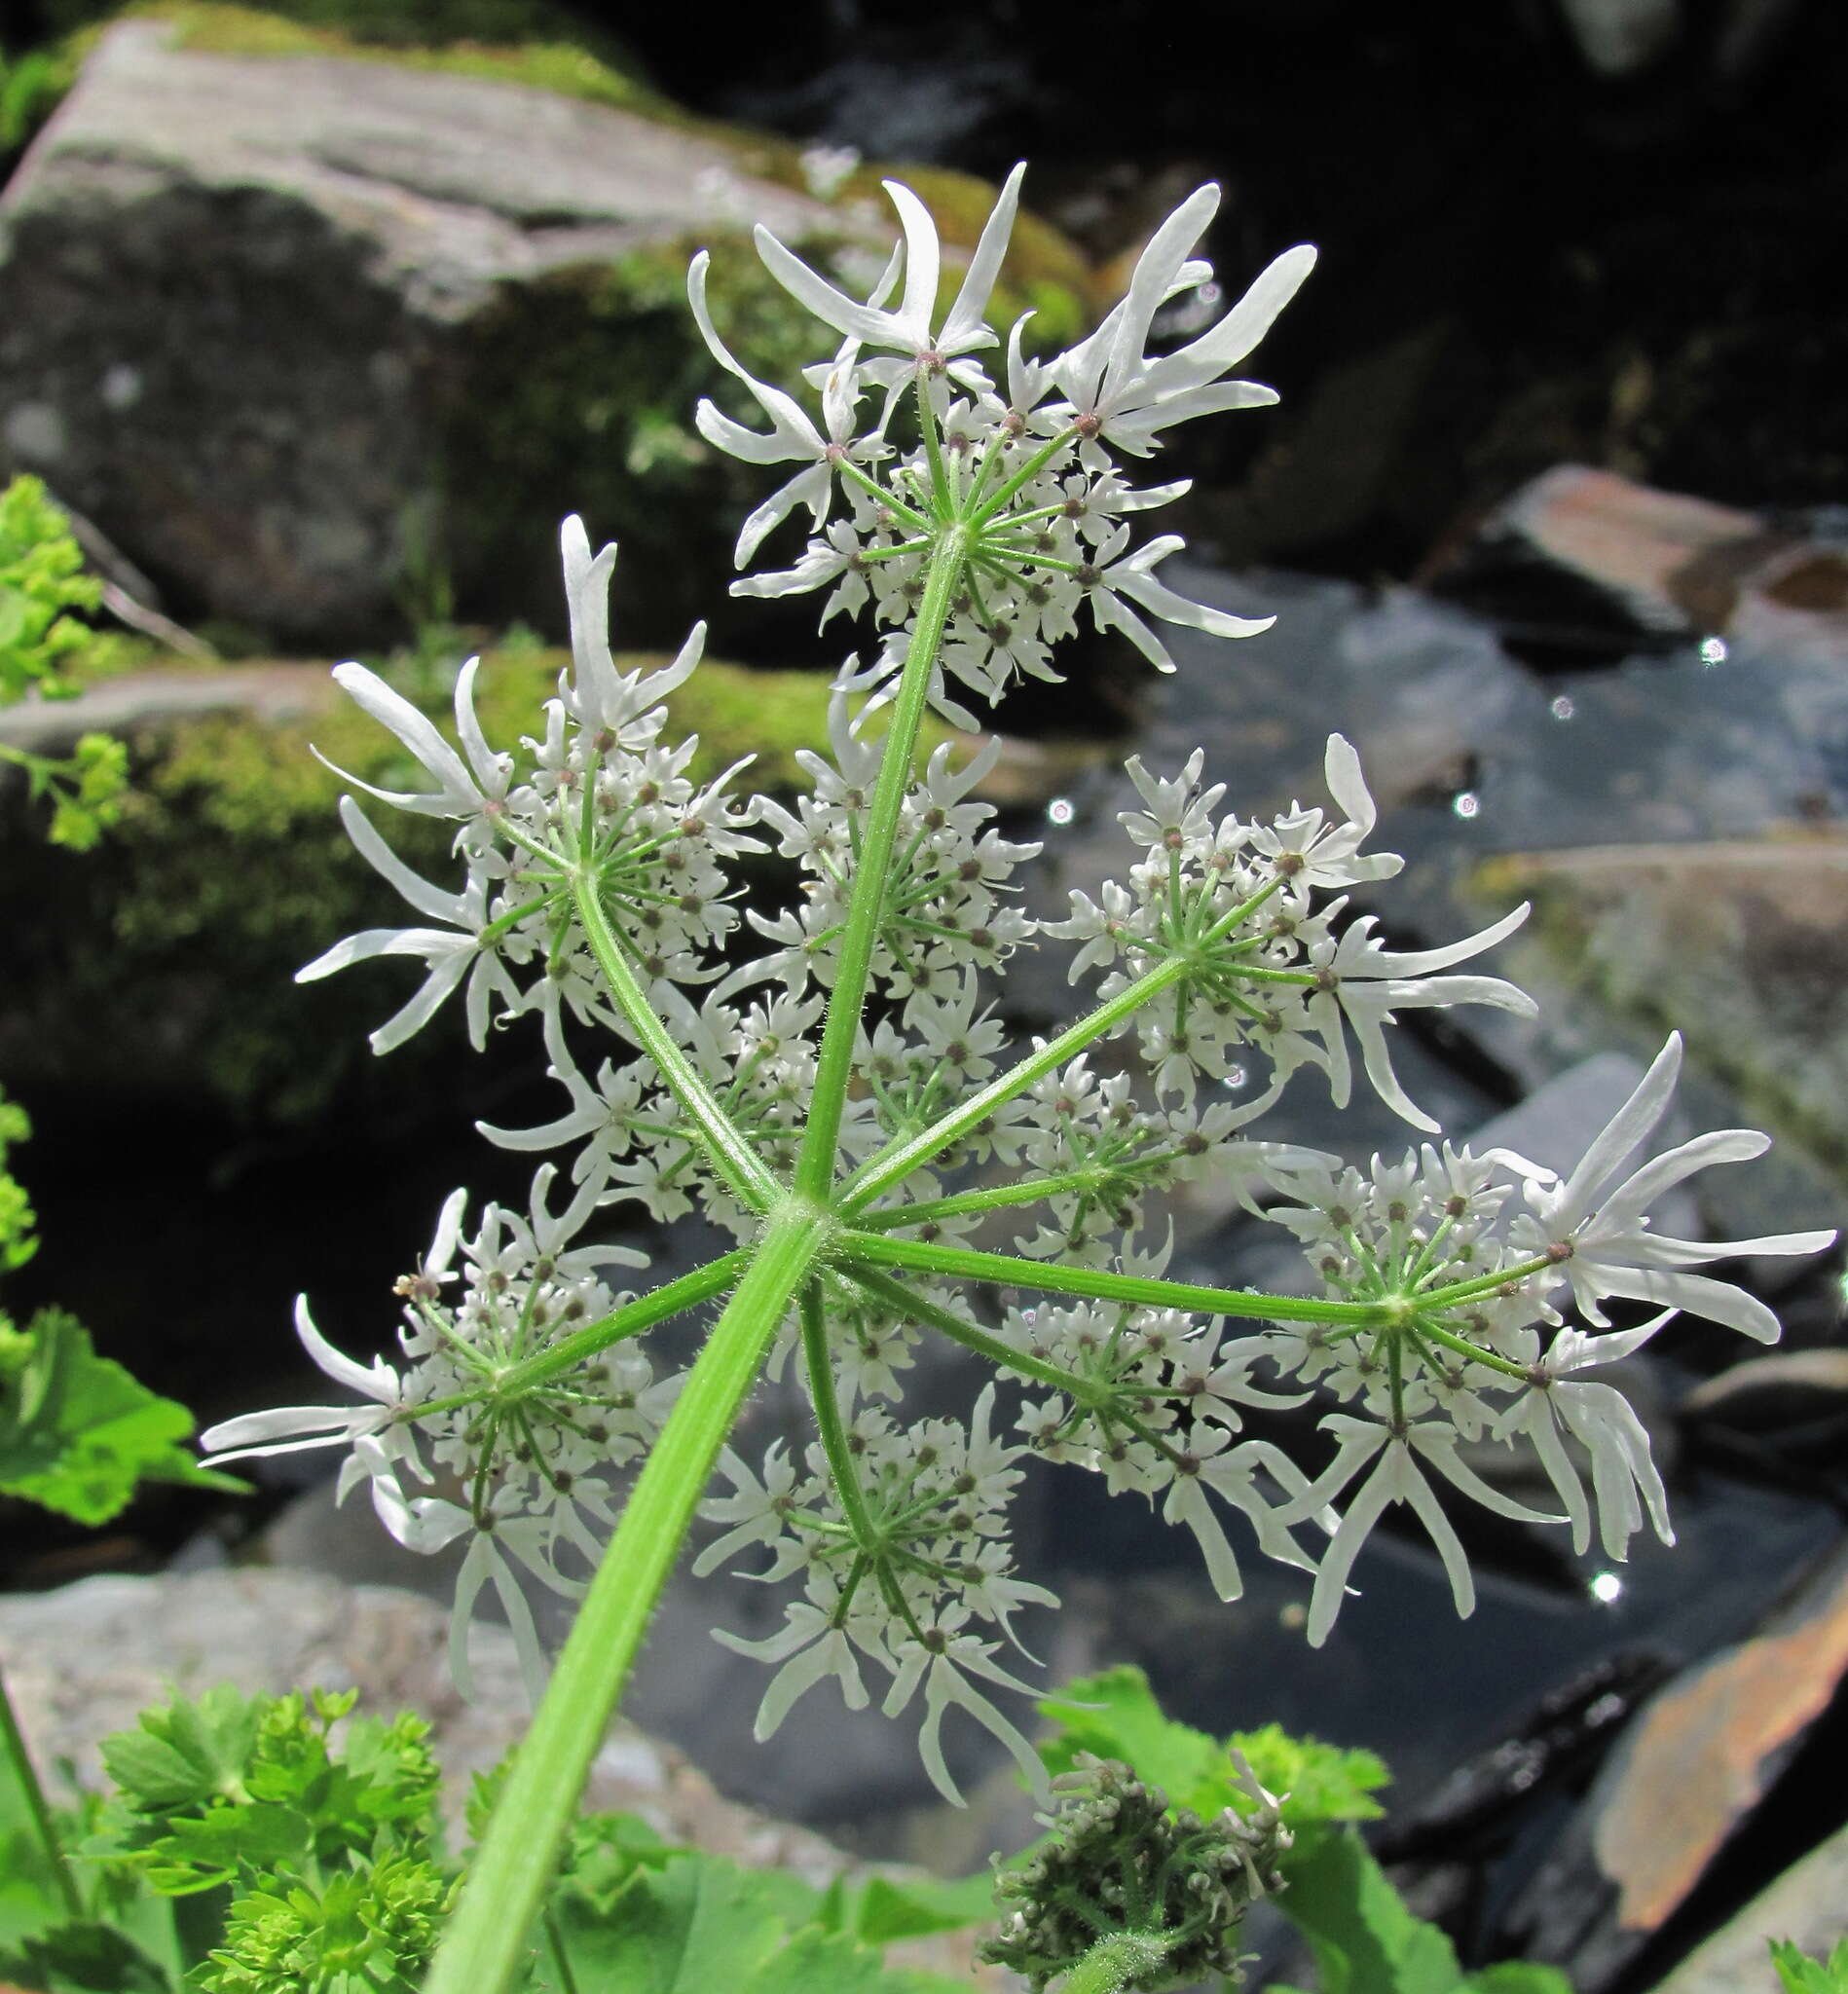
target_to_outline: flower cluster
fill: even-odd
[[[946,315],[934,323],[942,253],[929,213],[907,187],[886,182],[904,230],[903,247],[867,302],[842,293],[760,228],[757,243],[769,274],[843,341],[831,361],[812,370],[819,421],[785,390],[753,379],[723,344],[707,307],[705,256],[694,259],[688,286],[695,318],[715,359],[743,385],[772,426],[756,431],[702,401],[697,425],[712,445],[754,463],[802,466],[746,521],[736,551],[743,568],[785,519],[805,508],[815,531],[793,568],[742,577],[733,593],[765,597],[828,589],[824,617],[869,609],[889,636],[855,684],[879,685],[896,675],[924,602],[933,527],[953,513],[969,522],[972,554],[947,609],[932,696],[954,720],[975,723],[943,685],[945,674],[990,702],[1017,676],[1055,679],[1052,646],[1074,632],[1082,609],[1098,629],[1119,629],[1160,669],[1172,662],[1148,617],[1238,638],[1269,627],[1186,600],[1159,579],[1157,566],[1183,545],[1172,534],[1132,548],[1129,519],[1183,496],[1187,482],[1133,488],[1115,460],[1148,457],[1169,427],[1201,415],[1275,403],[1271,388],[1224,377],[1249,355],[1312,267],[1314,250],[1300,246],[1278,256],[1227,314],[1176,352],[1147,352],[1157,313],[1210,281],[1212,267],[1191,253],[1218,208],[1218,189],[1202,187],[1163,223],[1138,261],[1126,296],[1086,341],[1049,360],[1026,357],[1024,317],[1012,327],[999,385],[974,356],[1000,343],[984,317],[1012,230],[1023,168],[1007,180]],[[914,434],[894,438],[902,388],[918,387]]]
[[[996,1894],[1006,1913],[999,1933],[980,1956],[1025,1976],[1035,1989],[1102,1952],[1120,1970],[1117,1984],[1144,1989],[1182,1989],[1211,1978],[1236,1986],[1242,1981],[1237,1949],[1243,1915],[1254,1902],[1283,1886],[1277,1865],[1293,1841],[1281,1819],[1281,1800],[1265,1790],[1241,1755],[1233,1752],[1235,1777],[1250,1812],[1229,1807],[1206,1823],[1187,1808],[1170,1809],[1162,1788],[1146,1786],[1127,1765],[1080,1754],[1078,1767],[1056,1780],[1057,1810],[1040,1818],[1050,1831],[1045,1845],[1018,1868],[999,1873]]]
[[[1164,967],[1170,972],[1132,1015],[1157,1092],[1190,1099],[1201,1077],[1224,1081],[1248,1049],[1264,1056],[1279,1084],[1301,1064],[1324,1069],[1336,1105],[1346,1105],[1352,1085],[1348,1033],[1357,1041],[1366,1075],[1384,1101],[1416,1127],[1437,1126],[1406,1097],[1391,1065],[1385,1030],[1400,1010],[1476,1003],[1533,1015],[1528,995],[1500,979],[1437,975],[1503,941],[1526,917],[1522,906],[1476,935],[1440,948],[1409,952],[1386,948],[1368,915],[1343,923],[1347,888],[1395,875],[1403,863],[1396,855],[1361,853],[1378,816],[1352,747],[1338,734],[1328,741],[1324,776],[1344,821],[1297,804],[1266,825],[1214,814],[1225,786],[1201,787],[1204,754],[1196,752],[1177,778],[1156,779],[1133,757],[1126,766],[1146,805],[1120,820],[1144,856],[1129,868],[1127,885],[1105,881],[1097,900],[1073,890],[1071,917],[1045,932],[1082,943],[1071,976],[1108,965],[1097,995],[1108,1002]]]
[[[600,1346],[594,1328],[633,1297],[605,1285],[605,1270],[647,1265],[644,1255],[620,1246],[570,1247],[596,1200],[582,1194],[560,1215],[549,1211],[550,1165],[537,1173],[528,1216],[487,1205],[472,1237],[462,1237],[467,1194],[459,1190],[444,1203],[430,1251],[396,1285],[405,1305],[397,1340],[405,1362],[359,1364],[331,1346],[314,1325],[305,1296],[296,1303],[296,1330],[309,1356],[326,1376],[361,1397],[359,1406],[298,1406],[234,1418],[207,1430],[201,1443],[220,1461],[330,1446],[347,1447],[338,1496],[364,1485],[383,1525],[406,1548],[431,1554],[467,1535],[468,1547],[458,1581],[451,1654],[458,1683],[469,1685],[467,1633],[475,1599],[492,1586],[513,1630],[528,1682],[543,1681],[544,1664],[532,1612],[519,1582],[523,1571],[565,1598],[582,1589],[567,1570],[573,1555],[594,1565],[612,1522],[611,1477],[647,1451],[683,1382],[678,1372],[661,1376],[634,1345]],[[439,1480],[461,1499],[429,1492]]]
[[[763,1697],[756,1728],[760,1739],[773,1732],[797,1697],[828,1676],[835,1677],[849,1709],[868,1704],[862,1663],[870,1661],[890,1679],[883,1709],[894,1717],[924,1693],[921,1754],[934,1781],[952,1800],[959,1797],[944,1759],[940,1729],[948,1708],[961,1707],[1005,1741],[1031,1781],[1043,1776],[1027,1740],[969,1678],[1031,1694],[994,1659],[999,1643],[981,1633],[984,1626],[1020,1648],[1011,1618],[1025,1606],[1057,1604],[1051,1592],[1014,1576],[1005,1512],[1020,1479],[1020,1450],[999,1442],[992,1430],[994,1388],[983,1390],[967,1424],[939,1418],[906,1428],[871,1407],[857,1416],[845,1435],[854,1480],[842,1487],[819,1442],[808,1451],[805,1474],[774,1444],[759,1478],[733,1453],[722,1461],[734,1494],[707,1504],[708,1518],[730,1528],[702,1554],[694,1569],[708,1571],[754,1545],[771,1549],[770,1563],[755,1575],[769,1580],[800,1575],[801,1597],[788,1606],[783,1629],[757,1643],[721,1631],[718,1638],[735,1651],[780,1665]]]
[[[310,1356],[363,1403],[248,1415],[205,1436],[220,1458],[332,1445],[399,1540],[427,1551],[467,1536],[456,1619],[459,1674],[474,1600],[496,1591],[536,1679],[543,1664],[521,1578],[573,1594],[617,1518],[615,1483],[678,1413],[684,1379],[641,1354],[653,1326],[722,1303],[684,1395],[706,1424],[799,1351],[817,1436],[749,1462],[727,1448],[701,1569],[756,1554],[794,1593],[774,1636],[727,1643],[774,1665],[758,1730],[828,1680],[857,1708],[871,1665],[889,1713],[921,1704],[924,1763],[953,1795],[941,1726],[956,1708],[1034,1761],[990,1690],[1022,1688],[999,1658],[1017,1614],[1052,1598],[1016,1571],[1006,1518],[1018,1483],[1038,1459],[1096,1474],[1192,1532],[1223,1598],[1242,1586],[1234,1535],[1313,1577],[1310,1639],[1326,1638],[1366,1532],[1395,1503],[1425,1525],[1468,1611],[1468,1562],[1429,1478],[1500,1513],[1543,1523],[1461,1458],[1464,1441],[1532,1450],[1582,1548],[1596,1519],[1609,1553],[1667,1511],[1643,1430],[1615,1386],[1586,1374],[1635,1349],[1683,1308],[1764,1339],[1777,1329],[1764,1306],[1697,1267],[1740,1254],[1813,1253],[1827,1234],[1711,1243],[1655,1235],[1649,1207],[1696,1168],[1756,1156],[1765,1138],[1724,1130],[1632,1167],[1675,1086],[1678,1040],[1564,1180],[1505,1153],[1430,1146],[1365,1170],[1245,1132],[1303,1071],[1347,1102],[1357,1071],[1412,1127],[1437,1133],[1395,1076],[1386,1029],[1402,1011],[1466,1003],[1532,1011],[1511,983],[1456,969],[1506,937],[1525,909],[1447,947],[1394,950],[1349,898],[1396,874],[1354,749],[1329,740],[1326,802],[1249,822],[1227,812],[1199,754],[1172,776],[1133,762],[1127,872],[1035,933],[1011,883],[1037,848],[1005,839],[975,791],[989,758],[914,751],[926,704],[1039,672],[1082,607],[1165,662],[1145,614],[1233,637],[1258,627],[1180,600],[1154,578],[1171,538],[1130,551],[1128,519],[1180,490],[1127,486],[1117,460],[1147,456],[1178,421],[1272,398],[1228,376],[1308,272],[1310,251],[1288,251],[1220,321],[1174,352],[1148,353],[1159,309],[1211,275],[1193,253],[1217,196],[1201,189],[1156,232],[1123,301],[1078,348],[1038,361],[1015,324],[999,387],[976,357],[1002,343],[984,317],[1018,196],[1012,176],[941,320],[939,240],[916,197],[894,187],[905,240],[865,303],[759,236],[769,272],[822,321],[832,352],[805,374],[820,409],[744,373],[710,318],[701,257],[690,289],[705,341],[771,425],[756,430],[702,403],[701,433],[750,462],[796,468],[744,526],[741,565],[798,509],[815,533],[795,568],[740,581],[744,593],[828,588],[825,611],[868,610],[878,654],[845,669],[805,794],[739,800],[665,735],[664,698],[695,668],[700,633],[666,671],[619,670],[608,644],[610,566],[573,518],[562,534],[573,660],[534,735],[509,751],[483,738],[467,664],[455,688],[455,740],[357,665],[336,675],[427,775],[429,788],[373,798],[455,825],[456,887],[411,873],[351,797],[342,812],[356,846],[427,925],[368,932],[330,948],[304,978],[377,956],[421,959],[424,983],[372,1041],[388,1052],[461,990],[472,1034],[531,1015],[567,1105],[551,1122],[485,1134],[543,1157],[525,1215],[489,1207],[466,1242],[459,1192],[403,1295],[402,1363],[352,1363],[297,1316]],[[1297,1236],[1324,1294],[1257,1294],[1168,1279],[1157,1197],[1203,1171]],[[626,1203],[667,1222],[696,1209],[740,1242],[699,1270],[632,1296],[605,1284],[623,1252],[586,1241],[595,1214]],[[1042,935],[1067,943],[1095,1003],[1055,1037],[1013,1045],[988,979]],[[906,1417],[905,1386],[925,1339],[943,1338],[997,1368],[968,1420]],[[734,862],[769,846],[794,866],[802,890],[787,910],[737,909]],[[1247,1422],[1319,1395],[1328,1407],[1308,1459]],[[690,1521],[704,1492],[656,1485],[647,1515]],[[1609,1329],[1609,1301],[1656,1309],[1641,1327]]]
[[[1387,1506],[1406,1503],[1434,1539],[1460,1613],[1470,1611],[1474,1591],[1462,1544],[1424,1477],[1428,1469],[1483,1507],[1528,1523],[1570,1521],[1576,1551],[1590,1547],[1592,1513],[1572,1446],[1589,1459],[1603,1549],[1620,1561],[1645,1514],[1663,1542],[1672,1542],[1665,1493],[1643,1425],[1616,1385],[1584,1375],[1634,1353],[1683,1309],[1768,1343],[1780,1329],[1769,1308],[1741,1289],[1688,1269],[1744,1255],[1805,1255],[1829,1246],[1832,1232],[1802,1232],[1726,1242],[1681,1240],[1651,1232],[1648,1207],[1700,1167],[1761,1155],[1769,1139],[1754,1130],[1717,1131],[1673,1148],[1628,1175],[1621,1173],[1667,1111],[1681,1064],[1682,1041],[1673,1035],[1637,1088],[1564,1181],[1507,1152],[1427,1147],[1365,1173],[1322,1163],[1280,1175],[1297,1202],[1273,1214],[1298,1236],[1332,1297],[1378,1301],[1390,1316],[1372,1332],[1334,1325],[1293,1325],[1264,1338],[1280,1370],[1354,1407],[1321,1421],[1338,1445],[1334,1459],[1275,1520],[1286,1527],[1342,1503],[1341,1520],[1318,1569],[1308,1628],[1312,1643],[1326,1639],[1361,1542]],[[1459,1457],[1459,1443],[1487,1439],[1528,1446],[1559,1496],[1564,1518],[1535,1512],[1496,1490]],[[1600,1336],[1566,1327],[1559,1308],[1571,1300],[1588,1324],[1608,1328],[1605,1302],[1637,1298],[1662,1307],[1638,1327]]]

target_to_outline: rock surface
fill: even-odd
[[[693,399],[715,381],[684,307],[684,255],[699,243],[737,253],[758,361],[788,365],[795,310],[759,274],[747,246],[752,224],[877,263],[891,235],[887,217],[858,197],[831,206],[801,190],[794,148],[498,80],[323,55],[254,55],[185,45],[174,22],[135,18],[110,28],[0,201],[0,467],[40,470],[167,591],[183,613],[232,619],[288,642],[344,644],[403,621],[409,597],[442,588],[530,613],[524,561],[537,562],[563,509],[586,510],[603,535],[628,539],[625,604],[642,616],[666,584],[647,550],[712,551],[696,529],[730,486],[689,427]],[[532,584],[532,606],[554,622],[552,555]],[[646,498],[624,497],[646,461],[666,468]],[[727,316],[727,271],[718,272],[715,309]],[[530,517],[527,539],[508,541],[506,521]],[[698,578],[718,596],[723,569]]]
[[[473,1775],[491,1769],[524,1732],[529,1711],[510,1636],[500,1627],[477,1627],[472,1647],[477,1700],[464,1702],[449,1680],[446,1612],[425,1597],[393,1587],[350,1583],[305,1570],[239,1569],[140,1577],[97,1576],[57,1591],[0,1599],[0,1662],[30,1748],[42,1770],[68,1756],[86,1783],[100,1783],[99,1740],[132,1725],[141,1708],[224,1680],[248,1693],[313,1686],[359,1690],[362,1709],[385,1714],[413,1707],[432,1722],[432,1747],[445,1771],[447,1810],[458,1820]],[[584,1799],[587,1808],[635,1812],[665,1837],[750,1865],[787,1868],[821,1887],[851,1866],[848,1857],[820,1836],[726,1799],[680,1753],[618,1719],[595,1760]],[[971,1943],[953,1936],[895,1950],[894,1959],[971,1976]],[[996,1989],[1007,1977],[983,1969],[971,1984]]]
[[[1848,1552],[1837,1549],[1751,1636],[1682,1674],[1633,1719],[1575,1820],[1512,1905],[1505,1922],[1534,1957],[1571,1965],[1580,1994],[1598,1994],[1687,1902],[1720,1852],[1764,1797],[1836,1694],[1848,1663]]]

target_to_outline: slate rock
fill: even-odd
[[[285,644],[351,646],[438,610],[451,590],[468,611],[556,620],[556,517],[573,508],[627,546],[623,584],[630,639],[673,643],[729,572],[729,538],[761,481],[714,456],[691,431],[693,400],[718,381],[684,306],[684,266],[693,246],[715,249],[715,313],[748,336],[752,359],[787,368],[818,351],[803,314],[759,272],[748,236],[759,221],[793,243],[877,264],[894,233],[878,203],[852,189],[830,205],[804,190],[794,146],[479,76],[328,54],[249,55],[190,45],[183,22],[134,18],[108,29],[0,201],[0,469],[38,469],[168,592],[177,613],[235,620]],[[1059,277],[1083,278],[1076,253],[1053,246]]]
[[[1691,1897],[1724,1847],[1741,1830],[1835,1697],[1848,1664],[1848,1549],[1837,1547],[1747,1637],[1687,1670],[1640,1711],[1608,1760],[1575,1821],[1510,1907],[1501,1929],[1528,1956],[1568,1967],[1579,1994],[1601,1994]]]

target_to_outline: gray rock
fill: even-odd
[[[1652,1994],[1739,1994],[1739,1990],[1772,1985],[1766,1951],[1769,1939],[1787,1939],[1812,1955],[1825,1957],[1848,1936],[1848,1828],[1830,1837],[1790,1868],[1660,1982]]]
[[[605,269],[672,242],[738,234],[759,220],[799,242],[824,229],[852,238],[866,224],[751,169],[722,135],[499,81],[332,56],[230,55],[178,46],[174,23],[129,19],[106,33],[0,201],[0,468],[39,470],[185,605],[292,640],[341,642],[393,624],[422,567],[468,556],[442,514],[445,485],[483,475],[479,458],[445,477],[457,414],[487,419],[476,397],[509,392],[484,350],[485,332],[562,273]],[[619,294],[599,297],[606,365],[621,370],[613,340],[635,312],[654,312],[653,337],[685,360],[691,321],[667,324],[660,295],[624,307]],[[545,382],[546,351],[529,344],[524,363],[536,389],[579,402],[625,392],[623,381]],[[584,319],[561,294],[551,327],[568,347]],[[585,451],[622,445],[607,407]],[[550,505],[585,502],[565,476]],[[480,575],[455,575],[465,597]]]
[[[87,1784],[100,1782],[99,1740],[132,1725],[140,1709],[223,1680],[249,1694],[314,1686],[359,1690],[363,1708],[383,1715],[414,1707],[433,1723],[432,1746],[445,1769],[451,1804],[458,1813],[473,1774],[491,1769],[523,1733],[529,1713],[510,1636],[499,1628],[478,1628],[473,1652],[477,1698],[465,1703],[449,1680],[446,1612],[427,1599],[394,1587],[349,1583],[313,1571],[246,1569],[152,1577],[100,1575],[54,1592],[0,1600],[0,1660],[28,1743],[43,1769],[69,1757]],[[620,1720],[612,1728],[592,1771],[587,1805],[638,1812],[665,1835],[749,1862],[793,1866],[820,1883],[839,1872],[845,1859],[817,1836],[726,1802],[680,1754]]]
[[[351,1583],[310,1570],[246,1569],[182,1574],[94,1577],[51,1593],[0,1599],[0,1662],[29,1748],[43,1774],[69,1758],[86,1786],[102,1784],[98,1742],[112,1732],[133,1726],[140,1709],[224,1681],[252,1694],[314,1686],[359,1690],[361,1708],[383,1715],[413,1707],[432,1722],[431,1745],[445,1771],[445,1812],[459,1825],[473,1775],[490,1770],[522,1736],[530,1714],[510,1636],[501,1627],[477,1627],[472,1650],[476,1696],[464,1702],[448,1678],[446,1611],[428,1599],[393,1586]],[[789,1869],[819,1888],[861,1866],[822,1836],[726,1798],[678,1751],[618,1718],[594,1761],[585,1793],[586,1808],[636,1813],[668,1839],[749,1865]],[[970,1934],[948,1934],[893,1948],[890,1963],[944,1973],[980,1990],[1014,1984],[997,1970],[975,1966]]]

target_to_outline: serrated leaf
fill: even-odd
[[[554,1900],[548,1919],[579,1989],[620,1989],[622,1994],[938,1994],[951,1984],[921,1974],[892,1972],[848,1933],[824,1930],[817,1921],[827,1899],[787,1872],[755,1870],[693,1851],[673,1851],[663,1859],[651,1848],[634,1860],[621,1886],[609,1896],[593,1895],[574,1878]]]
[[[1770,1940],[1770,1955],[1786,1994],[1848,1994],[1848,1939],[1843,1939],[1833,1950],[1826,1962],[1806,1955],[1791,1940]]]
[[[136,1729],[109,1735],[100,1745],[104,1768],[132,1811],[161,1816],[204,1804],[216,1796],[240,1797],[242,1773],[250,1758],[265,1707],[264,1698],[246,1699],[231,1686],[218,1683],[194,1700],[183,1699],[140,1712]]]
[[[1054,1775],[1071,1769],[1081,1752],[1130,1764],[1145,1783],[1163,1788],[1171,1806],[1191,1808],[1203,1817],[1218,1813],[1232,1798],[1231,1769],[1224,1749],[1213,1737],[1164,1717],[1141,1669],[1125,1664],[1071,1681],[1058,1695],[1041,1701],[1040,1711],[1059,1723],[1061,1735],[1041,1745],[1041,1756]]]
[[[556,1901],[551,1920],[579,1984],[624,1989],[624,1994],[707,1994],[712,1988],[746,1991],[785,1941],[788,1928],[751,1871],[717,1860],[684,1854],[657,1867],[635,1867],[612,1897],[600,1905],[579,1891],[568,1890]]]
[[[993,1921],[996,1916],[993,1876],[983,1873],[948,1882],[926,1876],[899,1879],[873,1875],[858,1888],[845,1892],[839,1922],[842,1929],[866,1945],[877,1946]]]
[[[1324,1824],[1376,1818],[1384,1811],[1370,1796],[1371,1790],[1389,1783],[1386,1766],[1374,1754],[1291,1735],[1275,1724],[1234,1734],[1224,1743],[1164,1716],[1139,1667],[1120,1666],[1070,1682],[1057,1696],[1041,1702],[1040,1711],[1058,1721],[1062,1734],[1040,1749],[1051,1771],[1068,1771],[1080,1751],[1132,1765],[1141,1779],[1164,1790],[1172,1808],[1186,1807],[1207,1820],[1229,1805],[1245,1812],[1251,1804],[1237,1784],[1227,1745],[1239,1749],[1266,1789],[1287,1796],[1281,1817],[1293,1832]]]
[[[1300,1844],[1290,1866],[1288,1888],[1275,1900],[1281,1912],[1307,1939],[1314,1954],[1322,1994],[1459,1994],[1462,1976],[1450,1940],[1440,1929],[1415,1916],[1356,1835],[1346,1829],[1315,1833]]]
[[[63,1310],[40,1310],[23,1334],[29,1348],[12,1352],[0,1376],[0,1493],[25,1497],[84,1525],[106,1523],[127,1505],[139,1482],[152,1479],[240,1494],[246,1486],[234,1478],[201,1468],[186,1445],[195,1427],[187,1409],[147,1389],[116,1361],[96,1355],[87,1329]]]

